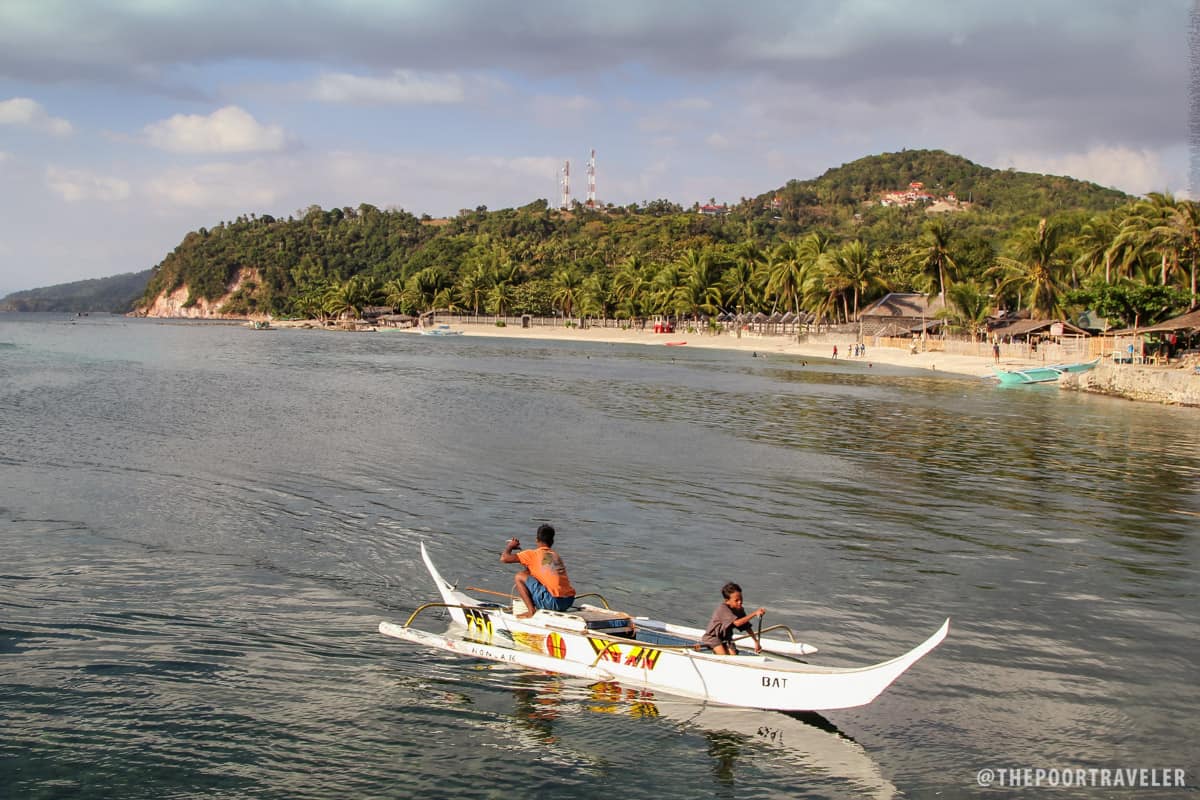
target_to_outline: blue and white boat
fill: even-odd
[[[437,336],[445,336],[462,335],[463,331],[459,330],[452,330],[449,324],[441,324],[431,328],[423,328],[419,331],[422,335]]]
[[[1021,370],[1007,370],[994,369],[995,373],[1001,385],[1019,385],[1057,381],[1063,374],[1086,372],[1096,367],[1101,359],[1098,358],[1089,362],[1033,367]]]

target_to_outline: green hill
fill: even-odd
[[[141,297],[152,275],[153,269],[137,273],[127,273],[110,277],[78,281],[11,293],[0,300],[0,311],[41,312],[98,312],[125,313],[132,310],[135,301]]]
[[[929,191],[940,196],[953,192],[960,200],[970,201],[981,210],[1005,216],[1037,218],[1075,209],[1102,210],[1114,208],[1130,199],[1125,193],[1068,177],[992,169],[940,150],[905,150],[899,152],[868,156],[829,170],[817,179],[794,181],[757,199],[762,205],[779,196],[786,207],[854,205],[890,190],[902,189],[915,181],[922,182]]]
[[[577,205],[570,213],[552,209],[542,199],[516,209],[463,211],[449,220],[419,218],[403,210],[382,210],[369,205],[326,210],[313,205],[299,219],[247,216],[189,233],[155,270],[141,304],[186,284],[192,301],[219,299],[242,269],[253,268],[259,275],[226,306],[226,313],[311,313],[311,298],[356,278],[377,303],[390,291],[395,304],[410,310],[437,302],[471,309],[488,305],[482,294],[500,283],[506,287],[500,301],[510,312],[546,313],[570,300],[584,280],[593,281],[592,294],[613,282],[619,266],[634,257],[652,272],[676,262],[689,251],[710,257],[719,278],[741,248],[752,246],[767,250],[817,230],[837,244],[861,238],[880,261],[895,265],[901,252],[919,236],[928,218],[927,206],[883,207],[878,201],[882,193],[920,181],[938,198],[952,192],[968,203],[943,216],[954,227],[958,262],[964,275],[981,275],[1014,231],[1049,215],[1075,231],[1094,214],[1114,208],[1133,199],[1120,192],[1069,178],[991,169],[941,151],[915,150],[866,157],[833,169],[813,180],[791,181],[779,189],[704,215],[698,205],[687,210],[666,200],[593,210]],[[907,289],[916,277],[891,267],[884,270],[888,285]],[[409,289],[406,300],[398,300],[401,288]]]

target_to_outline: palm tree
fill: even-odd
[[[369,282],[356,276],[348,279],[344,282],[330,287],[327,292],[324,305],[326,311],[331,315],[347,319],[359,317],[363,308],[371,303],[372,289]]]
[[[1018,292],[1018,306],[1024,301],[1035,318],[1062,317],[1067,272],[1070,264],[1064,253],[1063,229],[1043,218],[1037,227],[1020,229],[1009,243],[1011,256],[999,257],[991,272],[1001,274],[998,293],[1014,287]]]
[[[1088,275],[1095,275],[1103,264],[1104,283],[1108,284],[1112,282],[1113,253],[1112,244],[1119,231],[1119,227],[1111,212],[1096,215],[1084,225],[1075,241],[1079,253],[1075,261],[1075,266]]]
[[[404,288],[404,284],[399,278],[394,278],[385,283],[382,289],[385,303],[395,309],[402,306],[405,299]]]
[[[943,219],[939,218],[927,222],[921,237],[908,253],[908,263],[937,283],[937,293],[944,297],[950,275],[958,267],[950,252],[952,236],[952,230]]]
[[[847,313],[847,321],[857,319],[860,295],[881,285],[871,252],[868,246],[860,240],[855,240],[844,245],[832,254],[829,261],[838,286],[851,292],[853,299],[853,313]]]
[[[1119,243],[1127,245],[1125,258],[1130,258],[1144,251],[1158,253],[1160,261],[1160,283],[1166,287],[1170,275],[1178,271],[1182,263],[1188,264],[1191,300],[1190,305],[1194,308],[1197,303],[1197,260],[1200,255],[1200,206],[1189,200],[1176,200],[1170,193],[1150,193],[1145,200],[1138,202],[1124,222],[1113,246]]]
[[[812,314],[818,325],[825,320],[836,319],[839,299],[844,288],[833,273],[833,268],[830,262],[831,254],[826,252],[807,272],[801,286],[800,297],[801,306]]]
[[[766,281],[765,265],[767,260],[767,255],[756,241],[749,238],[735,248],[730,266],[723,275],[720,285],[722,295],[728,303],[739,309],[748,309],[757,306],[762,299]]]
[[[952,324],[965,328],[970,332],[973,341],[978,341],[979,335],[986,331],[986,321],[992,310],[992,302],[986,291],[974,283],[958,283],[950,287],[948,294],[949,303],[937,315],[947,320]]]
[[[577,271],[572,268],[564,268],[555,272],[552,278],[552,302],[561,309],[565,318],[570,318],[582,287],[582,279]]]
[[[1191,300],[1189,306],[1194,309],[1198,306],[1197,283],[1197,263],[1200,258],[1200,204],[1189,200],[1176,201],[1164,223],[1151,231],[1152,236],[1159,246],[1171,249],[1176,263],[1186,263],[1188,268]]]
[[[325,284],[309,284],[292,299],[293,312],[307,319],[317,319],[323,323],[329,317],[325,307],[326,298],[329,293],[329,286]]]
[[[768,255],[765,265],[766,278],[765,295],[771,299],[775,307],[782,301],[784,307],[799,313],[801,289],[805,280],[806,268],[810,266],[802,257],[800,248],[793,242],[784,242],[777,247]]]
[[[456,290],[458,299],[463,307],[471,309],[473,314],[477,316],[489,288],[489,273],[483,264],[477,264],[474,268],[464,272],[461,276]]]
[[[405,291],[410,301],[421,311],[438,308],[437,302],[439,294],[450,288],[450,282],[441,271],[434,267],[427,267],[414,274],[406,283]]]
[[[833,240],[828,236],[819,232],[812,232],[795,243],[797,250],[797,256],[804,265],[811,267],[817,264],[823,256],[833,250]]]
[[[609,273],[599,271],[590,275],[584,280],[581,292],[579,309],[582,314],[607,320],[613,308],[613,296],[610,284]]]
[[[613,278],[612,293],[620,312],[629,318],[642,316],[646,311],[646,295],[649,288],[648,266],[638,255],[631,255],[618,268]]]
[[[687,250],[678,262],[683,272],[684,283],[679,292],[679,306],[694,318],[698,318],[701,313],[714,314],[720,304],[721,296],[718,286],[719,272],[716,260],[711,250],[707,249],[699,251],[692,249]]]
[[[688,308],[686,296],[686,279],[680,263],[676,261],[664,265],[654,276],[651,282],[651,309],[656,313],[669,316],[687,312]]]
[[[514,285],[506,281],[494,283],[488,293],[488,298],[487,302],[489,311],[501,317],[505,316],[506,312],[511,306],[514,300]]]
[[[739,258],[726,270],[719,284],[721,295],[725,302],[727,310],[751,309],[757,307],[762,287],[759,274],[752,261]]]

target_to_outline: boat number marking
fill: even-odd
[[[783,731],[779,729],[775,729],[765,726],[760,726],[757,731],[757,735],[771,742],[782,744],[783,740]]]
[[[467,649],[470,654],[498,661],[517,663],[517,654],[504,652],[502,649],[476,645],[469,645]]]
[[[589,637],[588,640],[599,660],[605,660],[626,666],[651,670],[655,668],[662,651],[655,649],[639,646],[628,647],[627,651],[623,652],[622,646],[615,643]]]
[[[761,683],[764,688],[786,688],[787,678],[763,676],[761,679]]]
[[[474,609],[463,609],[469,629],[477,629],[484,639],[490,640],[494,635],[494,630],[492,621],[490,615],[485,612]]]

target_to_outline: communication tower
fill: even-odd
[[[570,163],[567,159],[562,167],[560,183],[561,191],[560,208],[564,210],[569,210],[571,204],[570,181]]]
[[[595,150],[591,149],[590,154],[587,171],[587,195],[586,206],[590,209],[596,209],[596,188],[595,184],[596,180],[595,171]]]

